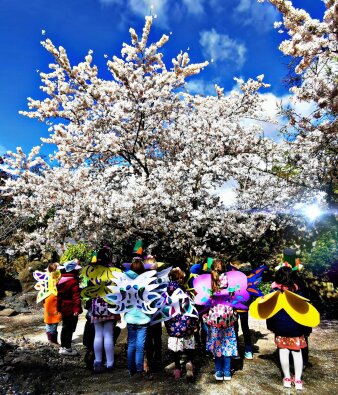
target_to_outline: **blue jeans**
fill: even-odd
[[[224,375],[229,376],[230,376],[231,369],[230,368],[231,358],[229,357],[224,356],[218,357],[215,356],[215,371],[218,372],[223,372]]]
[[[130,373],[141,372],[143,371],[144,355],[144,350],[147,332],[148,325],[127,324],[128,336],[127,342],[128,344],[127,354],[128,360],[128,369]]]
[[[53,323],[55,324],[46,324],[46,332],[51,332],[49,333],[57,334],[57,331],[58,323]]]

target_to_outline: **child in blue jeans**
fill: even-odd
[[[231,381],[231,357],[237,356],[237,345],[236,336],[234,328],[235,317],[235,313],[231,307],[224,304],[224,296],[221,296],[219,292],[223,288],[227,288],[227,281],[225,273],[223,273],[223,266],[221,261],[215,260],[212,265],[211,269],[212,285],[212,306],[207,314],[203,316],[203,319],[206,324],[208,329],[207,334],[207,338],[206,349],[213,354],[215,361],[215,379],[218,381]]]
[[[125,320],[127,324],[128,337],[127,342],[127,350],[128,368],[130,376],[134,376],[134,378],[141,378],[152,379],[152,376],[144,374],[144,351],[148,327],[151,320],[151,315],[146,314],[139,308],[135,307],[125,314]],[[145,272],[143,261],[142,258],[134,257],[130,269],[125,274],[132,279],[136,278],[141,274]]]

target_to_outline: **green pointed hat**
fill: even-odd
[[[142,255],[143,251],[143,240],[137,240],[135,243],[133,250],[133,254]]]
[[[283,262],[286,262],[290,264],[292,268],[295,267],[296,263],[296,250],[292,248],[287,248],[283,250]]]

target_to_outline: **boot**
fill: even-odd
[[[55,333],[51,333],[51,343],[53,343],[58,345],[59,344],[57,340],[58,333],[57,332]]]
[[[50,342],[51,344],[52,340],[52,333],[50,332],[46,332],[47,338],[49,343]]]

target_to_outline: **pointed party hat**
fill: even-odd
[[[142,255],[143,251],[143,240],[137,240],[135,243],[133,250],[133,254]]]

